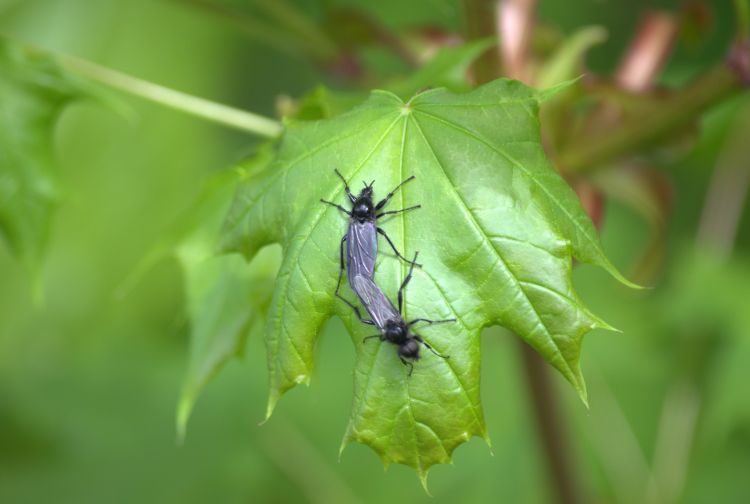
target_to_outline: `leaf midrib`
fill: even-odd
[[[281,343],[281,336],[284,331],[282,327],[282,322],[286,304],[288,297],[288,290],[292,274],[291,269],[282,285],[282,291],[279,296],[277,307],[279,314],[274,323],[275,342],[274,349],[274,355],[278,355],[279,347]],[[289,259],[295,264],[299,264],[299,258],[306,244],[328,209],[321,206],[321,209],[316,212],[313,218],[309,231],[305,233],[305,237],[294,251],[290,252]],[[384,132],[367,154],[351,174],[350,178],[358,173],[375,152],[401,118],[399,116],[387,127]],[[305,157],[304,155],[294,159],[285,170],[279,170],[279,174],[282,174],[289,170],[295,164]],[[337,194],[342,194],[342,190],[339,186],[327,197],[330,199],[334,198]],[[307,365],[297,351],[298,357],[307,375],[308,369]],[[392,110],[377,119],[381,119],[394,112]],[[280,367],[280,362],[276,360],[276,368]],[[347,138],[349,136],[342,136],[339,140]],[[325,145],[330,145],[336,142],[332,141]]]
[[[464,384],[450,362],[446,364],[459,388],[463,394],[467,404],[473,415],[477,425],[481,428],[483,424],[475,406]],[[351,417],[359,418],[363,409],[367,403],[367,386],[376,364],[383,345],[381,341],[371,363],[363,389],[364,393],[356,413]],[[410,381],[406,381],[406,400],[403,408],[408,407],[414,434],[414,441],[416,447],[419,443],[417,424],[425,424],[416,420],[411,403]],[[399,180],[405,180],[405,175],[403,170],[404,162],[404,154],[406,142],[406,133],[409,123],[408,116],[403,116],[404,128],[402,134],[402,140],[399,163]],[[438,290],[451,311],[468,333],[468,328],[465,323],[459,316],[439,285]],[[401,244],[405,247],[406,241],[406,218],[401,218],[402,237]],[[438,440],[444,452],[448,455],[447,447],[430,427],[432,433]],[[400,192],[401,208],[405,208],[406,204],[403,188]],[[407,297],[409,292],[404,292],[404,309],[408,307]],[[422,467],[418,449],[416,455],[420,472]],[[393,427],[386,443],[390,444],[394,431]],[[407,265],[401,264],[402,280],[404,276],[404,269]],[[433,278],[427,274],[432,282],[437,285]]]

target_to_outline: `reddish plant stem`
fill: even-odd
[[[649,89],[664,65],[671,51],[678,29],[678,23],[676,18],[673,14],[663,11],[649,11],[642,18],[636,34],[625,54],[624,58],[615,75],[615,80],[622,88],[632,92],[644,91]]]
[[[501,41],[500,48],[504,65],[505,74],[509,77],[529,83],[531,79],[529,64],[529,47],[534,26],[537,0],[505,0],[500,3],[498,24],[500,28],[499,32]]]
[[[524,365],[524,369],[537,422],[537,426],[544,450],[549,471],[555,491],[556,501],[562,504],[579,504],[586,501],[577,482],[574,465],[565,442],[566,437],[564,424],[558,399],[555,393],[549,366],[537,352],[522,340],[518,339]]]

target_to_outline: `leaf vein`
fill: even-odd
[[[500,252],[494,245],[486,232],[473,216],[467,204],[459,192],[456,188],[455,193],[459,201],[466,210],[463,214],[473,225],[478,232],[484,237],[485,241],[491,245],[492,249],[496,251],[498,257],[503,265],[509,279],[514,282],[518,290],[518,294],[524,298],[528,306],[534,314],[537,320],[537,324],[534,330],[541,325],[547,338],[562,356],[562,354],[559,347],[550,332],[544,324],[538,311],[524,290],[518,279],[508,265]],[[422,138],[428,147],[447,181],[455,188],[454,184],[421,127],[417,118],[412,115],[413,120],[421,134]],[[572,376],[576,375],[565,359],[561,359]]]
[[[528,177],[535,185],[541,189],[582,234],[595,250],[599,250],[598,242],[590,235],[589,231],[583,228],[578,220],[568,212],[567,208],[535,177],[518,161],[510,155],[504,150],[491,144],[491,143],[460,124],[454,122],[421,110],[414,111],[425,115],[425,116],[463,133],[478,141],[508,160]]]
[[[321,206],[312,219],[312,224],[308,232],[302,237],[302,244],[298,246],[295,250],[290,250],[287,259],[294,264],[298,263],[303,250],[313,232],[320,222],[327,209]],[[353,173],[356,174],[367,162],[389,134],[392,129],[402,117],[399,116],[388,126],[383,134],[364,158],[355,169]],[[286,305],[283,301],[289,299],[288,290],[290,282],[289,275],[284,283],[283,281],[281,287],[282,291],[279,296],[281,307],[277,305],[277,309],[280,313],[278,320],[283,320],[284,309]],[[276,345],[274,349],[274,355],[277,355],[280,342],[281,325],[277,323],[274,329],[277,334],[276,341]],[[331,198],[335,196],[336,192],[328,197]],[[308,366],[303,362],[306,371]],[[340,187],[337,191],[341,191]]]

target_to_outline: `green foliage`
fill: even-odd
[[[581,74],[583,69],[582,61],[586,53],[593,47],[604,42],[607,37],[607,31],[601,26],[590,26],[581,29],[566,39],[549,59],[540,68],[536,79],[537,85],[543,88],[555,85],[561,81],[574,78]]]
[[[590,329],[609,326],[590,313],[578,298],[571,281],[571,258],[600,266],[622,280],[601,249],[595,229],[570,188],[549,165],[539,140],[538,103],[552,92],[540,93],[515,81],[498,80],[464,95],[439,89],[421,93],[407,102],[388,92],[376,90],[363,105],[328,121],[289,123],[273,164],[242,182],[224,230],[224,249],[241,252],[250,259],[266,244],[281,243],[284,253],[274,292],[266,334],[271,388],[267,412],[270,416],[281,394],[300,383],[308,383],[314,367],[314,351],[321,326],[334,314],[344,320],[356,348],[354,405],[342,447],[353,440],[367,444],[377,451],[385,464],[396,462],[414,467],[424,482],[429,466],[448,462],[455,447],[476,435],[487,438],[479,394],[479,337],[481,328],[498,323],[523,337],[570,381],[585,402],[586,392],[579,364],[581,339]],[[405,318],[458,318],[458,323],[425,328],[421,334],[440,352],[451,356],[446,361],[426,352],[410,379],[390,344],[361,341],[373,330],[357,322],[350,309],[333,296],[338,270],[338,246],[348,222],[339,212],[318,202],[322,198],[345,203],[342,184],[332,171],[337,167],[356,189],[362,181],[375,180],[376,198],[408,176],[416,174],[417,180],[403,187],[389,205],[395,209],[420,203],[423,208],[381,223],[402,253],[411,257],[418,249],[424,268],[416,270],[405,296]],[[382,246],[375,280],[393,298],[407,268]]]
[[[21,159],[44,160],[42,175],[52,180],[52,207],[59,193],[65,210],[54,215],[54,249],[44,267],[44,307],[35,304],[5,226],[0,235],[0,502],[225,501],[395,502],[424,500],[409,470],[379,471],[367,450],[351,450],[338,465],[331,450],[351,401],[352,348],[342,323],[328,324],[319,347],[312,390],[288,399],[267,425],[255,427],[266,390],[260,333],[275,280],[277,247],[263,249],[248,265],[237,254],[209,257],[239,174],[221,174],[198,205],[189,204],[197,187],[254,140],[163,108],[132,102],[140,117],[136,127],[91,110],[74,110],[59,133],[20,114],[17,96],[43,99],[37,82],[65,72],[4,42],[0,68],[0,114],[4,114],[0,123],[0,185],[14,178],[5,161],[19,157],[4,140],[46,131],[46,139]],[[642,222],[620,201],[644,214],[663,243],[664,260],[648,279],[656,288],[636,294],[606,281],[595,268],[576,268],[575,287],[592,309],[625,331],[624,337],[596,337],[586,342],[584,358],[592,409],[573,404],[574,394],[560,394],[570,440],[565,454],[575,461],[570,481],[596,502],[743,502],[749,494],[750,421],[747,286],[750,278],[747,215],[733,215],[739,224],[733,249],[723,243],[724,257],[694,255],[696,230],[707,187],[730,204],[742,184],[723,190],[719,181],[729,159],[741,171],[745,157],[723,143],[726,133],[742,138],[742,101],[732,100],[697,121],[685,121],[700,141],[687,157],[681,128],[661,127],[659,139],[647,138],[605,157],[607,166],[592,165],[569,153],[637,135],[681,111],[671,105],[672,86],[684,110],[697,100],[718,101],[711,87],[682,87],[725,58],[730,39],[747,31],[747,2],[694,2],[678,14],[682,30],[654,91],[634,94],[616,88],[610,73],[637,35],[639,12],[628,2],[540,3],[527,56],[535,86],[588,75],[543,104],[544,145],[561,170],[582,182],[604,188],[607,201],[602,240],[620,264],[633,263],[650,237]],[[336,16],[342,2],[284,2],[311,17],[305,27],[253,2],[183,1],[60,2],[3,2],[0,8],[0,31],[50,49],[87,56],[108,67],[251,110],[268,111],[277,94],[330,85],[289,116],[309,120],[337,116],[366,101],[368,88],[387,88],[422,70],[408,68],[416,50],[460,36],[461,4],[444,0],[386,2],[346,1],[360,16]],[[437,468],[431,486],[438,502],[546,502],[556,499],[517,356],[516,344],[493,328],[483,332],[483,405],[496,456],[487,458],[479,441],[464,447],[455,466]],[[185,417],[203,383],[230,357],[242,351],[244,362],[227,366],[201,403],[184,447],[173,443],[175,378],[185,371],[185,344],[189,332],[193,342],[181,410]],[[182,289],[172,260],[153,263],[147,280],[123,300],[112,292],[177,214],[189,227],[164,238],[158,258],[177,253],[184,273]],[[654,169],[677,197],[667,220],[650,176]],[[343,57],[329,58],[324,44],[307,41],[321,19],[320,31],[334,42]],[[425,330],[425,338],[447,334],[462,348],[464,331],[459,325]],[[52,137],[68,161],[65,172],[48,161]],[[427,351],[411,382],[441,364]],[[328,276],[335,275],[336,239],[327,235]],[[378,279],[397,263],[384,242]],[[603,23],[613,40],[587,53],[602,37],[587,23]],[[680,153],[649,150],[663,143],[662,135],[679,141]],[[32,238],[35,219],[13,219]],[[404,222],[398,218],[382,223],[393,236]],[[474,296],[474,283],[467,282],[452,294]],[[405,394],[400,374],[386,394]],[[311,180],[331,177],[330,166],[319,166]],[[425,312],[440,314],[441,306],[419,301]],[[397,176],[391,178],[375,183],[380,196]],[[384,347],[379,358],[395,359],[393,348]],[[417,287],[408,296],[440,293]],[[469,298],[454,303],[483,310]],[[345,219],[337,219],[336,238],[344,231]],[[424,274],[435,273],[435,261],[425,264]],[[66,83],[44,90],[57,96]],[[20,75],[34,76],[23,90]],[[386,286],[393,297],[398,276]],[[71,80],[75,97],[84,87]],[[719,159],[719,178],[710,179]],[[26,191],[34,203],[39,191]],[[70,189],[74,202],[63,204]]]
[[[474,42],[442,48],[428,61],[409,77],[393,79],[382,87],[405,99],[430,87],[443,87],[453,91],[467,91],[466,76],[470,66],[480,55],[494,44],[494,40],[480,40]],[[349,110],[364,101],[368,96],[363,92],[353,92],[333,91],[321,85],[302,97],[289,118],[301,120],[309,120],[329,118]]]
[[[187,313],[190,325],[190,359],[184,382],[177,415],[178,438],[183,440],[191,411],[200,391],[229,359],[241,355],[248,334],[261,334],[270,302],[275,272],[278,268],[278,255],[274,249],[268,249],[248,265],[239,254],[216,255],[217,237],[239,179],[268,164],[270,153],[267,148],[235,170],[216,176],[190,215],[185,218],[188,228],[177,241],[174,252],[182,268],[186,294]]]
[[[67,104],[88,94],[84,85],[60,68],[52,58],[32,52],[0,36],[0,232],[12,252],[32,271],[37,268],[46,247],[52,213],[59,197],[59,188],[53,161],[53,129],[56,119]]]
[[[470,66],[481,54],[497,43],[492,38],[465,43],[457,46],[450,46],[443,48],[430,60],[407,78],[395,81],[386,86],[386,89],[405,99],[429,87],[444,87],[451,90],[458,91],[468,90],[466,76]]]

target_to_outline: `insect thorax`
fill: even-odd
[[[408,328],[404,322],[391,319],[386,322],[383,332],[386,339],[391,342],[400,345],[407,341],[408,337]]]

